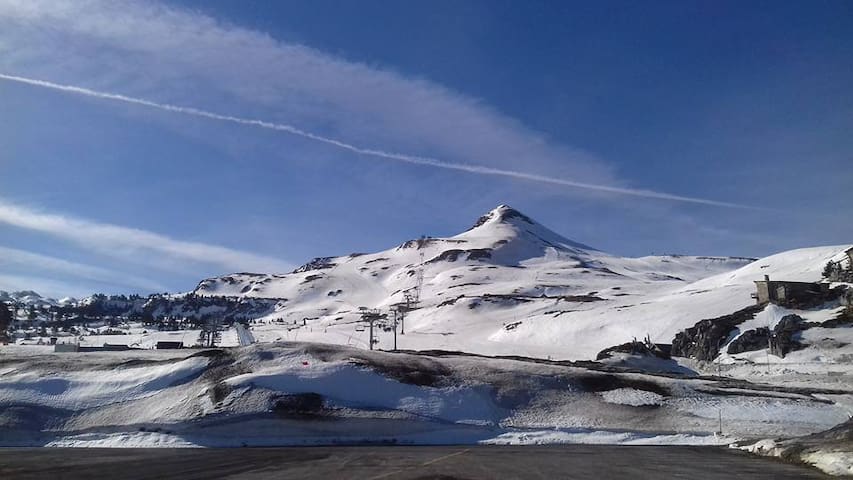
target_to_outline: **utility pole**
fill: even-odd
[[[719,434],[722,435],[723,431],[722,420],[721,411],[721,407],[718,407],[719,423]]]
[[[771,321],[768,317],[768,346],[766,356],[766,372],[769,376],[770,370],[770,364],[769,355],[772,349],[774,331],[771,327]]]
[[[765,359],[766,357],[766,373],[769,374],[770,370],[770,366],[769,355],[772,348],[772,334],[768,328],[768,346],[766,352]]]
[[[721,402],[718,406],[718,411],[719,429],[718,431],[721,436],[723,429],[722,424],[722,412],[721,414],[722,406]],[[721,365],[722,353],[717,358],[717,376],[721,378]]]

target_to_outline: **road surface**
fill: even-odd
[[[442,446],[399,447],[392,446],[255,448],[229,449],[0,449],[0,479],[89,479],[93,478],[144,479],[178,478],[182,480],[220,478],[261,480],[278,478],[331,480],[344,479],[375,480],[422,479],[611,479],[615,480],[668,479],[821,479],[830,478],[813,469],[716,447],[669,446],[665,447],[631,446],[567,445],[563,446],[480,446],[464,447]]]

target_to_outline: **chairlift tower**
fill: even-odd
[[[396,349],[396,335],[397,325],[400,324],[400,334],[405,336],[405,313],[409,310],[411,303],[408,295],[404,295],[405,301],[391,305],[391,309],[393,316],[395,336],[395,351]]]
[[[415,273],[415,286],[406,291],[413,294],[413,302],[417,303],[419,300],[424,278],[424,263],[425,253],[422,249],[428,244],[428,237],[422,235],[417,241],[417,248],[419,251],[419,263]]]
[[[374,344],[378,343],[378,339],[374,339],[374,326],[375,322],[387,318],[387,314],[382,314],[379,309],[368,309],[360,306],[361,316],[361,321],[369,324],[369,349],[373,350]]]
[[[419,266],[416,273],[416,281],[414,295],[414,301],[415,303],[419,302],[420,296],[422,289],[424,278],[424,254],[423,250],[420,254],[420,261]]]
[[[211,319],[202,326],[202,330],[200,334],[200,339],[202,346],[211,348],[216,346],[217,342],[221,341],[221,330],[219,322],[215,319]]]
[[[421,251],[419,257],[419,265],[416,271],[416,280],[414,290],[414,294],[413,299],[414,303],[418,303],[419,301],[424,279],[424,253],[425,252]]]

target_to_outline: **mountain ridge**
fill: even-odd
[[[604,349],[644,337],[658,343],[671,343],[675,335],[702,320],[720,317],[754,304],[755,281],[769,274],[775,279],[817,282],[827,261],[838,258],[848,246],[813,247],[784,252],[757,260],[740,257],[665,255],[630,258],[613,255],[563,237],[511,207],[502,204],[479,218],[470,229],[450,237],[420,237],[378,252],[316,258],[289,273],[236,273],[202,279],[193,291],[125,302],[120,298],[104,306],[109,315],[124,314],[194,319],[189,323],[219,319],[249,323],[255,339],[265,343],[291,339],[369,347],[368,337],[360,323],[363,309],[379,309],[391,318],[391,308],[404,302],[411,307],[405,318],[405,333],[394,341],[390,321],[381,322],[378,347],[417,350],[437,349],[486,354],[560,358],[570,360],[593,359]],[[837,313],[835,304],[823,312],[793,312],[816,324]],[[92,310],[97,302],[86,299],[78,303]]]
[[[564,327],[570,318],[577,318],[591,338],[596,330],[606,329],[609,333],[591,342],[582,341],[584,354],[572,353],[572,357],[593,358],[600,349],[649,334],[666,338],[671,328],[647,331],[640,328],[622,328],[612,333],[613,322],[595,322],[590,316],[618,317],[624,324],[622,313],[640,307],[625,300],[676,290],[700,279],[741,268],[754,260],[741,257],[669,255],[626,258],[610,254],[557,234],[509,205],[500,205],[480,217],[468,230],[449,237],[421,237],[378,252],[332,257],[317,257],[289,274],[233,274],[203,279],[192,293],[199,296],[221,296],[243,298],[273,298],[281,301],[275,311],[258,320],[256,338],[272,341],[288,338],[288,333],[275,325],[302,324],[309,330],[297,334],[321,342],[367,344],[356,331],[360,307],[385,310],[405,300],[406,293],[417,287],[419,275],[424,279],[418,292],[419,308],[409,313],[407,337],[402,342],[416,348],[442,348],[489,353],[510,353],[537,356],[566,356],[567,348],[556,345],[554,339],[577,334]],[[682,328],[693,325],[685,321]]]

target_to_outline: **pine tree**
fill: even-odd
[[[832,278],[835,274],[838,269],[838,265],[834,261],[828,261],[823,270],[822,275],[825,278]]]

